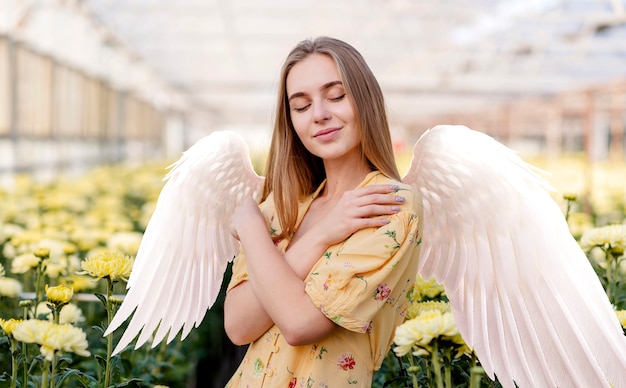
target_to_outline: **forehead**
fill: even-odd
[[[307,57],[296,64],[292,67],[286,79],[286,87],[288,94],[296,92],[304,92],[316,90],[329,83],[335,81],[341,81],[341,79],[337,65],[331,57],[321,54],[312,54]]]

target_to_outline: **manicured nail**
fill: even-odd
[[[390,223],[390,220],[386,218],[383,218],[382,220],[383,224],[386,224]]]
[[[405,198],[401,196],[396,196],[396,198],[395,198],[397,202],[404,202],[405,200]]]
[[[399,211],[400,209],[400,207],[398,206],[391,206],[391,210],[394,211]]]
[[[399,190],[399,185],[389,185],[390,190],[395,190],[393,191]]]

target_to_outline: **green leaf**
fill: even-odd
[[[137,388],[141,388],[141,384],[140,384],[142,381],[143,380],[134,378],[126,382],[114,385],[111,387],[120,388],[124,387]]]
[[[94,293],[94,294],[102,303],[105,308],[107,308],[107,299],[105,295],[100,293]]]

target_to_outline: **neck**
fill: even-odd
[[[354,189],[360,184],[371,169],[367,162],[359,157],[359,161],[353,161],[349,162],[344,160],[336,163],[332,161],[324,161],[324,165],[326,173],[326,183],[322,193],[319,195],[329,200],[340,197],[345,191]]]

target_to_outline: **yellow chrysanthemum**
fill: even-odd
[[[428,301],[424,302],[416,302],[411,304],[408,310],[406,315],[406,319],[412,319],[418,316],[424,312],[432,310],[437,310],[442,313],[446,313],[451,311],[449,303],[441,301]]]
[[[105,250],[88,257],[81,264],[82,269],[88,274],[97,278],[110,277],[112,280],[121,279],[127,280],[131,272],[133,264],[132,258],[116,251],[109,250]]]
[[[420,301],[426,297],[431,299],[436,297],[444,293],[444,289],[442,285],[432,278],[427,281],[418,275],[414,287],[412,297],[413,301]]]
[[[622,327],[626,328],[626,310],[618,310],[617,312],[616,310],[616,314],[620,323]]]
[[[0,318],[0,326],[6,335],[11,335],[17,324],[21,323],[23,321],[21,320],[11,319],[5,320]]]
[[[21,274],[25,273],[31,269],[37,267],[39,264],[41,259],[33,254],[31,253],[27,253],[18,256],[13,259],[11,267],[11,272],[17,274]]]
[[[405,322],[396,328],[394,339],[395,344],[394,351],[398,356],[404,356],[413,350],[412,354],[420,356],[428,354],[432,351],[431,342],[435,339],[452,342],[457,348],[457,357],[468,350],[466,345],[459,332],[451,312],[449,311],[441,311],[446,303],[438,302],[425,302],[431,304],[431,309],[424,308],[416,317]]]
[[[90,355],[87,342],[86,333],[79,328],[68,324],[57,324],[47,321],[32,319],[17,324],[13,331],[13,335],[17,340],[28,343],[35,343],[40,345],[40,352],[47,360],[52,361],[54,355],[58,352],[72,352],[85,357]]]
[[[580,243],[583,250],[588,251],[595,247],[599,247],[606,251],[610,249],[613,254],[623,254],[626,247],[626,227],[625,223],[620,225],[610,225],[591,229],[584,233]]]
[[[21,283],[17,280],[12,278],[6,277],[0,277],[0,296],[8,297],[13,298],[17,297],[23,292],[23,287]]]
[[[73,296],[73,289],[69,287],[62,285],[51,287],[47,285],[45,287],[46,295],[49,301],[55,303],[68,303]]]

